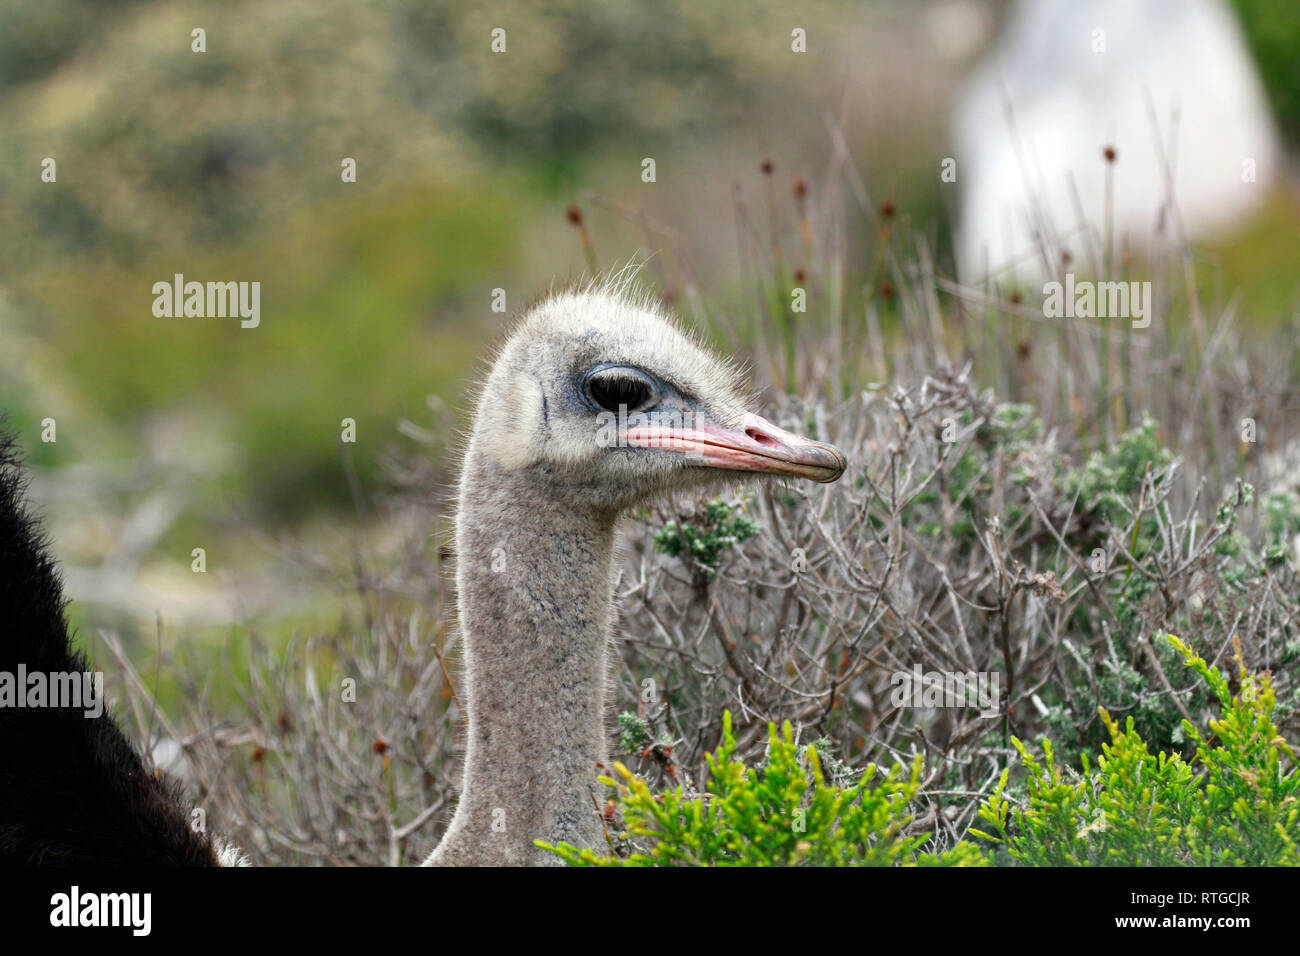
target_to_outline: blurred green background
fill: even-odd
[[[935,3],[662,2],[639,4],[556,0],[485,5],[337,0],[207,3],[142,0],[8,0],[0,27],[0,406],[28,449],[60,559],[87,572],[120,564],[131,589],[116,605],[74,585],[80,621],[145,631],[139,613],[207,619],[220,580],[244,595],[228,615],[259,607],[237,581],[260,582],[272,607],[284,595],[272,550],[249,543],[289,532],[338,546],[331,534],[359,521],[338,436],[343,418],[356,419],[358,442],[346,450],[360,489],[373,489],[404,418],[428,426],[427,395],[464,416],[463,395],[508,316],[491,311],[493,289],[505,289],[510,313],[588,265],[565,208],[580,204],[602,268],[651,252],[650,275],[671,295],[686,277],[709,286],[723,304],[738,285],[734,206],[738,193],[762,208],[761,160],[771,158],[784,206],[796,174],[816,182],[832,156],[830,128],[840,128],[875,197],[888,197],[930,236],[945,266],[952,211],[934,179],[954,92],[1006,13],[1003,2],[971,2],[976,30],[959,49],[934,42]],[[1295,308],[1295,235],[1300,206],[1291,188],[1241,232],[1206,247],[1222,264],[1224,282],[1255,296],[1253,314],[1277,314]],[[1300,134],[1300,8],[1289,0],[1235,0],[1282,129],[1294,147]],[[261,327],[243,331],[233,319],[155,319],[151,286],[180,272],[189,279],[261,281]],[[199,582],[188,570],[192,547],[205,546],[212,575]],[[790,56],[790,29],[806,28],[813,54]],[[641,182],[641,160],[656,158],[658,182]],[[43,158],[57,160],[57,184],[40,181]],[[39,441],[44,418],[57,420],[58,442]],[[491,52],[493,28],[506,28],[507,53]],[[343,158],[356,159],[357,183],[340,181]],[[206,53],[191,51],[193,29],[205,30]],[[141,543],[126,561],[120,551],[135,529]],[[870,231],[848,221],[850,249]],[[445,421],[439,440],[456,443]]]

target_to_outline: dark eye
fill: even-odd
[[[624,367],[608,367],[591,371],[585,379],[585,390],[592,402],[604,410],[617,413],[623,408],[629,413],[640,410],[650,405],[655,396],[654,386],[645,374],[635,369]]]

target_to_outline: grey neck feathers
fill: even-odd
[[[592,795],[599,789],[597,763],[605,763],[603,714],[606,698],[606,653],[613,621],[613,550],[616,515],[575,506],[560,489],[550,488],[545,470],[538,466],[505,472],[471,447],[462,475],[456,532],[458,597],[465,679],[458,691],[469,715],[464,785],[458,808],[445,838],[427,862],[434,864],[546,864],[558,859],[532,845],[535,838],[601,849],[605,841]]]

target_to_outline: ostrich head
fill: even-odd
[[[499,356],[484,386],[476,432],[483,455],[505,471],[531,470],[568,501],[597,513],[623,510],[666,492],[718,482],[743,472],[834,482],[846,468],[843,455],[834,447],[790,434],[750,411],[734,366],[705,352],[652,301],[615,288],[557,295],[534,308],[521,322]]]
[[[699,348],[651,299],[627,293],[627,273],[600,286],[552,297],[533,308],[516,326],[483,385],[460,479],[456,528],[457,579],[468,717],[464,785],[454,818],[430,863],[446,864],[555,862],[531,843],[536,838],[598,848],[604,831],[591,802],[605,754],[603,718],[614,613],[618,514],[669,493],[749,473],[834,481],[846,466],[837,449],[787,433],[749,411],[733,367]]]

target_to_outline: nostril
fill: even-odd
[[[766,447],[774,448],[778,448],[782,447],[781,443],[758,429],[753,427],[748,427],[745,431],[746,435],[757,443]]]

